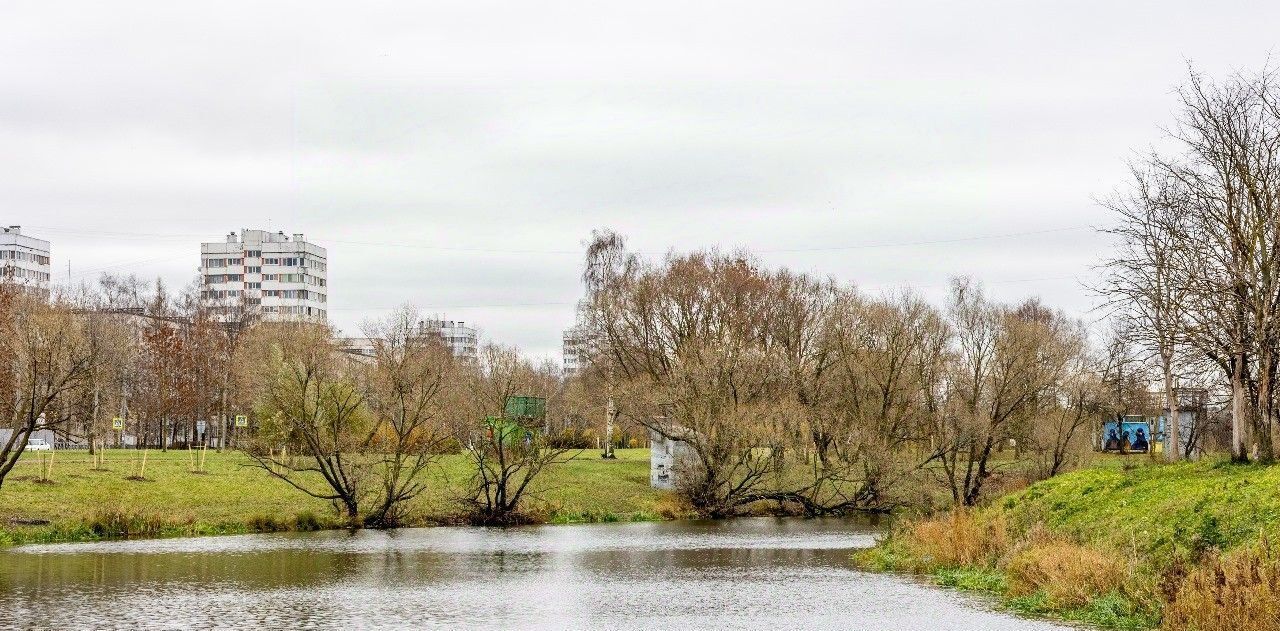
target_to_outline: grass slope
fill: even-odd
[[[903,523],[880,545],[858,557],[870,569],[927,573],[942,585],[995,594],[1010,608],[1023,614],[1075,620],[1106,628],[1144,629],[1163,624],[1169,628],[1200,628],[1170,621],[1167,614],[1191,575],[1221,576],[1221,562],[1237,554],[1247,557],[1259,544],[1280,534],[1280,466],[1240,465],[1221,460],[1167,465],[1134,456],[1124,460],[1114,459],[1044,481],[997,499],[978,511]]]
[[[252,466],[243,454],[207,452],[204,474],[193,473],[189,451],[148,452],[144,481],[125,479],[139,471],[141,454],[131,450],[108,450],[104,471],[97,471],[88,453],[67,451],[55,455],[49,483],[39,480],[48,455],[26,453],[0,488],[0,545],[29,542],[90,540],[116,536],[160,536],[240,533],[271,530],[328,528],[337,524],[330,503],[307,496]],[[635,520],[658,519],[675,505],[669,495],[649,488],[648,449],[617,450],[617,460],[602,460],[594,449],[575,454],[572,460],[546,469],[527,508],[541,519],[554,522]],[[463,455],[446,456],[433,470],[430,490],[411,504],[408,525],[426,525],[457,520],[462,510],[459,498],[469,479],[469,467]]]
[[[1260,534],[1280,532],[1280,466],[1239,465],[1221,461],[1138,467],[1130,470],[1088,469],[1046,480],[996,502],[995,508],[1008,517],[1014,528],[1025,528],[1040,521],[1055,532],[1105,547],[1135,551],[1154,568],[1164,568],[1174,561],[1210,548],[1228,550],[1256,541]]]

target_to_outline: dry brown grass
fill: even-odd
[[[653,509],[654,513],[663,519],[671,520],[685,518],[694,513],[694,509],[690,504],[683,496],[672,493],[661,495],[655,502]]]
[[[1280,553],[1264,538],[1258,546],[1238,550],[1223,557],[1215,555],[1206,559],[1188,574],[1165,611],[1163,627],[1170,630],[1219,631],[1271,631],[1280,630]]]
[[[1011,597],[1029,596],[1043,590],[1050,607],[1065,609],[1083,607],[1094,598],[1123,589],[1130,574],[1128,563],[1111,553],[1051,536],[1044,532],[1032,534],[1009,557],[1004,567]]]
[[[1007,550],[1009,541],[1005,523],[1002,518],[981,518],[973,511],[957,510],[948,514],[915,522],[909,526],[905,534],[921,566],[916,571],[926,571],[938,567],[954,567],[974,565],[992,565]]]

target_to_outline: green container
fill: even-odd
[[[546,414],[546,399],[539,397],[513,396],[506,399],[505,416],[512,419],[526,420],[531,419],[544,419]]]
[[[515,420],[501,417],[488,416],[485,420],[488,439],[492,441],[499,441],[507,447],[516,447],[522,444],[527,436],[531,436],[533,431]]]

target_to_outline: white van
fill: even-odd
[[[52,451],[53,448],[51,444],[44,439],[38,438],[30,438],[26,446],[25,451]]]

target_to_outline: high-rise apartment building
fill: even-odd
[[[475,328],[466,326],[466,322],[440,319],[429,319],[421,322],[420,327],[425,331],[438,336],[451,350],[454,356],[464,360],[475,361],[478,357],[478,333]]]
[[[473,327],[466,326],[465,322],[435,318],[418,321],[416,329],[419,335],[431,338],[438,338],[451,352],[454,356],[462,360],[474,362],[478,357],[478,331]],[[343,345],[349,352],[373,358],[375,352],[374,340],[363,337],[344,338]]]
[[[50,242],[22,234],[20,225],[0,228],[0,277],[7,281],[47,290],[50,279]]]
[[[201,243],[202,301],[225,318],[246,310],[258,313],[266,320],[285,320],[296,319],[322,321],[327,320],[327,249],[305,240],[304,234],[293,234],[291,238],[282,232],[242,229],[240,234],[229,233],[223,242]]]
[[[562,337],[562,369],[564,376],[569,377],[574,375],[585,366],[589,358],[593,340],[587,329],[582,326],[575,326],[564,331]]]

